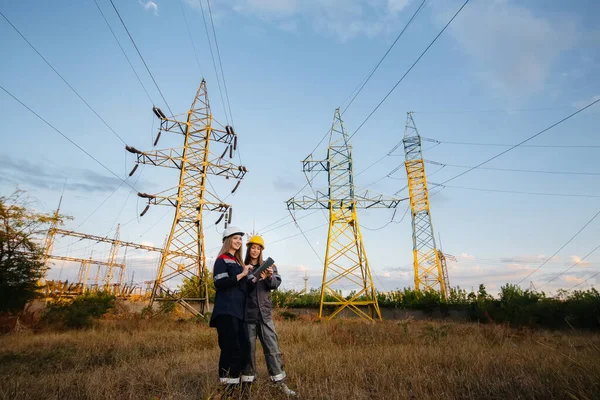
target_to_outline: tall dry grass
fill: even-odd
[[[415,321],[387,321],[371,325],[348,319],[325,323],[307,321],[277,322],[281,346],[286,360],[289,385],[305,399],[600,399],[600,335],[579,332],[517,331],[501,326]],[[62,332],[21,332],[0,337],[0,399],[210,399],[217,395],[216,368],[218,350],[215,330],[196,323],[138,319],[121,321],[104,321],[93,330]],[[278,399],[283,397],[268,382],[263,356],[258,354],[259,382],[252,387],[250,398]]]

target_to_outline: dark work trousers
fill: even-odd
[[[250,356],[250,345],[248,335],[247,327],[245,322],[231,315],[219,315],[215,322],[218,334],[218,343],[221,351],[219,361],[219,378],[239,378],[242,370],[246,365]]]

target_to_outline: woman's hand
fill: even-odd
[[[249,272],[253,269],[253,266],[249,264],[249,265],[242,266],[243,270],[240,274],[237,275],[237,279],[238,281],[243,278],[247,276],[248,276]]]
[[[266,279],[272,276],[273,272],[273,268],[271,266],[261,273],[260,280]]]

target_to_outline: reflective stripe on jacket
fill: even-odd
[[[216,289],[216,294],[215,301],[210,323],[210,327],[215,327],[214,322],[219,315],[230,315],[245,321],[246,301],[248,289],[247,290],[248,279],[245,277],[237,281],[237,275],[243,272],[243,268],[234,257],[227,253],[218,257],[214,264],[213,273],[213,278]]]

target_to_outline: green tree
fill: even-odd
[[[185,277],[182,281],[178,288],[184,298],[200,298],[201,292],[200,280],[198,276],[194,276],[190,278]],[[206,270],[206,274],[208,281],[208,295],[210,303],[214,303],[216,292],[212,275],[213,274]]]
[[[18,189],[9,196],[0,196],[0,311],[17,311],[23,308],[28,301],[36,297],[38,288],[37,283],[43,272],[43,250],[41,244],[48,225],[56,217],[52,215],[38,212],[33,209],[31,200],[27,198],[24,191]]]

